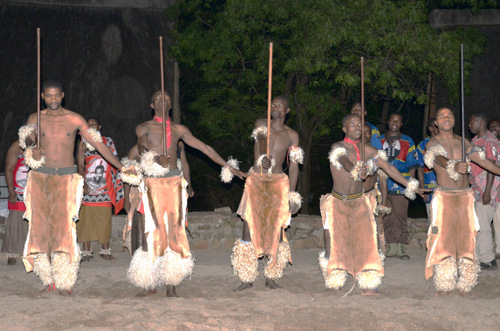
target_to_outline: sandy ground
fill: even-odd
[[[424,268],[425,250],[409,250],[411,260],[387,259],[385,271],[386,275],[378,297],[364,297],[357,287],[345,298],[324,289],[324,283],[317,264],[318,249],[296,250],[292,252],[294,263],[293,269],[289,266],[280,284],[282,289],[269,290],[264,287],[264,279],[259,277],[252,288],[239,292],[232,292],[240,284],[230,268],[230,250],[194,251],[197,262],[192,278],[179,286],[177,292],[182,298],[165,298],[165,287],[154,295],[144,298],[134,297],[140,291],[127,283],[125,276],[130,259],[128,253],[114,249],[115,260],[110,262],[97,256],[81,265],[78,281],[70,298],[51,293],[39,299],[34,296],[43,286],[33,273],[26,274],[21,262],[14,266],[7,266],[5,255],[0,258],[1,299],[0,328],[6,330],[48,329],[53,330],[83,329],[108,330],[116,329],[231,330],[257,329],[262,330],[325,330],[329,329],[350,330],[500,330],[500,271],[484,271],[477,286],[468,298],[463,298],[454,292],[447,297],[435,297],[435,291],[431,281],[425,281]],[[354,282],[351,276],[342,291],[346,293]]]

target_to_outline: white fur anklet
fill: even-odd
[[[33,270],[35,274],[39,277],[42,282],[44,286],[47,286],[53,283],[54,283],[51,272],[51,267],[48,258],[47,254],[41,253],[43,254],[38,254],[34,259],[34,266]]]
[[[286,242],[280,242],[278,246],[278,250],[276,258],[276,263],[271,267],[274,259],[270,258],[266,266],[264,274],[266,278],[276,281],[282,278],[285,269],[290,260],[291,256],[291,250],[289,244]]]
[[[53,255],[51,269],[52,274],[56,288],[60,290],[70,290],[74,286],[76,282],[80,264],[80,253],[78,250],[78,254],[72,262],[68,254],[64,253],[54,253]]]
[[[434,274],[433,279],[435,287],[438,291],[446,292],[450,292],[456,288],[457,268],[456,261],[454,257],[450,257],[434,266]]]
[[[230,156],[227,162],[227,166],[222,167],[220,177],[222,182],[226,183],[230,183],[234,177],[234,175],[231,171],[230,169],[231,167],[237,170],[239,170],[239,161],[235,159]]]
[[[127,271],[127,279],[131,284],[140,288],[144,290],[152,290],[159,286],[159,281],[158,277],[159,271],[159,261],[158,257],[153,263],[149,257],[148,252],[143,251],[141,247],[135,251]]]
[[[254,246],[251,242],[247,243],[243,243],[241,239],[237,239],[233,248],[233,252],[231,256],[231,263],[234,269],[234,275],[240,278],[243,283],[253,283],[259,274],[258,271],[258,262],[257,257]]]
[[[457,290],[464,293],[468,293],[477,285],[478,275],[480,269],[479,265],[470,260],[466,259],[460,258],[458,264],[458,281],[456,286]]]
[[[372,270],[368,270],[370,271],[364,271],[357,274],[356,278],[358,285],[360,289],[369,290],[375,290],[381,285],[382,281],[382,277],[380,273],[376,271]]]
[[[181,255],[169,249],[168,248],[163,257],[157,257],[159,265],[159,283],[162,285],[170,285],[177,286],[181,284],[187,277],[190,277],[194,268],[195,261],[193,256],[190,254],[187,258],[182,258]]]
[[[328,265],[329,260],[325,257],[325,253],[324,251],[320,253],[318,258],[319,266],[325,281],[325,287],[328,289],[333,289],[337,290],[343,287],[346,281],[348,275],[346,271],[342,270],[333,270],[328,277],[327,271]]]

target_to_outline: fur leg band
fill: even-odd
[[[440,263],[434,266],[434,274],[433,278],[435,287],[438,291],[449,292],[455,289],[456,285],[457,274],[457,270],[456,259],[453,257],[449,257]]]
[[[386,215],[390,214],[392,210],[391,207],[386,206],[382,205],[377,205],[377,207],[375,209],[374,214],[378,216],[381,212],[382,213]]]
[[[26,144],[26,140],[31,133],[35,131],[37,126],[34,124],[27,124],[19,128],[18,132],[19,138],[19,144],[21,149],[26,149],[27,145]]]
[[[251,137],[256,141],[258,140],[258,136],[261,135],[266,136],[267,139],[267,127],[265,126],[261,126],[256,128],[252,131]]]
[[[122,158],[121,162],[124,166],[126,168],[130,166],[134,166],[136,171],[136,175],[131,175],[120,172],[122,181],[130,185],[137,186],[139,186],[143,178],[142,170],[141,169],[138,162],[134,160],[129,160],[129,159],[125,157],[126,158]]]
[[[107,248],[109,249],[101,249],[100,253],[98,254],[103,255],[111,255],[111,248]]]
[[[247,243],[243,243],[241,239],[237,239],[233,248],[233,252],[231,256],[231,263],[234,269],[234,275],[240,278],[243,283],[253,283],[259,274],[258,271],[258,262],[257,257],[254,246],[251,242]]]
[[[479,265],[470,260],[461,258],[458,263],[458,281],[456,287],[458,291],[465,293],[469,293],[477,284],[478,274],[480,269]]]
[[[222,182],[226,183],[230,183],[232,180],[234,176],[230,169],[231,168],[235,168],[233,169],[239,170],[239,161],[235,159],[230,156],[227,162],[227,165],[223,167],[222,168],[220,176]]]
[[[438,144],[426,150],[424,158],[424,162],[429,169],[433,169],[434,167],[435,158],[438,156],[448,157],[448,153],[447,152],[442,145]]]
[[[160,260],[159,263],[159,279],[160,284],[179,286],[186,277],[190,277],[194,268],[194,257],[191,255],[185,258],[182,258],[181,255],[168,249],[163,257],[156,257]]]
[[[446,164],[446,170],[450,179],[457,181],[460,179],[460,175],[455,169],[455,164],[460,162],[460,160],[448,160]]]
[[[91,137],[93,142],[97,143],[103,141],[100,132],[92,128],[88,128],[87,131]],[[95,148],[82,136],[82,140],[86,147],[89,151],[95,151]]]
[[[143,251],[142,248],[136,250],[133,256],[129,267],[127,271],[127,279],[131,284],[140,288],[144,290],[150,290],[154,289],[159,286],[159,281],[158,277],[159,271],[160,259],[157,258],[154,263],[151,260],[148,255],[148,252]]]
[[[376,289],[381,285],[382,281],[382,277],[380,273],[374,270],[367,270],[369,271],[364,271],[357,274],[356,278],[358,285],[360,289],[370,290],[374,290]]]
[[[298,192],[294,191],[290,191],[289,194],[289,200],[290,210],[294,210],[296,206],[297,207],[297,211],[301,208],[302,202],[302,198],[300,194]]]
[[[46,159],[44,154],[40,160],[35,160],[33,157],[33,150],[36,146],[31,146],[26,148],[24,152],[25,164],[32,169],[36,170],[44,166]]]
[[[63,253],[54,253],[53,255],[51,269],[52,274],[56,288],[60,290],[70,290],[74,286],[76,282],[80,264],[80,252],[72,262],[70,258],[67,254]]]
[[[379,176],[387,179],[388,177],[388,176],[382,169],[378,169],[377,173],[378,173]]]
[[[329,260],[325,258],[325,253],[324,251],[320,253],[318,258],[319,266],[325,281],[325,287],[328,289],[333,289],[337,290],[343,287],[346,281],[348,274],[345,270],[333,270],[329,276],[327,273],[328,264]]]
[[[334,147],[329,153],[329,154],[328,158],[333,167],[334,166],[337,170],[341,170],[342,166],[338,160],[343,156],[347,156],[348,154],[347,149],[344,147]]]
[[[85,250],[81,252],[82,257],[88,257],[86,256],[92,257],[93,255],[93,253],[94,252]]]
[[[156,162],[155,161],[155,157],[159,155],[154,151],[151,150],[146,152],[141,155],[140,163],[140,167],[145,175],[156,178],[165,176],[170,170],[169,165],[165,168]]]
[[[419,181],[414,178],[410,177],[409,180],[409,181],[404,192],[404,194],[408,199],[413,200],[416,198],[415,190],[419,188],[420,184]]]
[[[304,156],[305,154],[303,150],[303,149],[297,146],[290,146],[289,151],[289,160],[296,163],[303,164],[304,160]]]
[[[33,270],[35,274],[39,277],[45,287],[55,282],[52,278],[50,262],[49,262],[47,254],[38,254],[34,259],[34,268]]]
[[[271,264],[273,263],[272,257],[268,262],[264,273],[266,278],[276,281],[282,278],[285,269],[290,260],[291,254],[291,250],[288,242],[280,242],[278,246],[278,250],[276,258],[276,262],[271,268]]]

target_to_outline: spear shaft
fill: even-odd
[[[466,162],[465,149],[465,117],[464,112],[465,114],[464,107],[464,48],[462,43],[461,46],[461,55],[460,53],[461,69],[461,129],[462,157],[462,162]]]
[[[364,89],[364,57],[361,57],[360,61],[361,65],[361,159],[364,166],[365,162],[365,137],[364,131],[365,119],[364,121],[365,114]]]
[[[164,73],[163,52],[163,43],[162,36],[159,37],[160,57],[161,84],[162,116],[162,151],[163,155],[167,156],[166,137],[166,132],[165,121],[166,117],[165,110],[165,101],[164,80]]]
[[[268,102],[267,123],[267,156],[269,159],[270,153],[269,147],[270,143],[270,132],[271,112],[271,108],[272,86],[272,71],[273,49],[273,44],[272,42],[268,45],[270,45],[269,54],[269,72],[268,93]]]
[[[40,148],[40,133],[41,129],[40,124],[40,108],[41,102],[40,98],[41,80],[41,55],[40,48],[41,50],[40,33],[40,28],[37,28],[37,148]]]

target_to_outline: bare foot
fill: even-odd
[[[469,292],[458,291],[458,292],[462,297],[467,298],[471,295],[470,294]]]
[[[111,261],[112,260],[114,260],[114,257],[112,255],[108,254],[100,254],[100,255],[103,259]]]
[[[72,294],[70,290],[60,290],[59,293],[59,295],[64,296],[72,296]]]
[[[443,296],[448,296],[450,292],[448,291],[439,291],[434,295],[436,296],[445,297]]]
[[[46,294],[52,292],[56,290],[54,284],[50,284],[36,294],[36,297],[39,298],[40,298]]]
[[[370,289],[365,289],[361,291],[363,296],[379,296],[380,294],[374,290]]]
[[[157,290],[146,290],[136,295],[135,297],[144,297],[158,293],[157,292]]]
[[[252,287],[253,285],[253,283],[241,283],[241,285],[236,289],[232,291],[241,291]]]
[[[10,257],[9,256],[7,265],[16,265],[17,263],[17,262],[16,258],[12,257]]]
[[[270,289],[275,289],[280,288],[282,287],[278,285],[274,280],[266,278],[266,281],[265,286]]]
[[[167,285],[167,291],[166,296],[169,297],[179,297],[176,292],[175,287],[176,286],[171,285]]]

